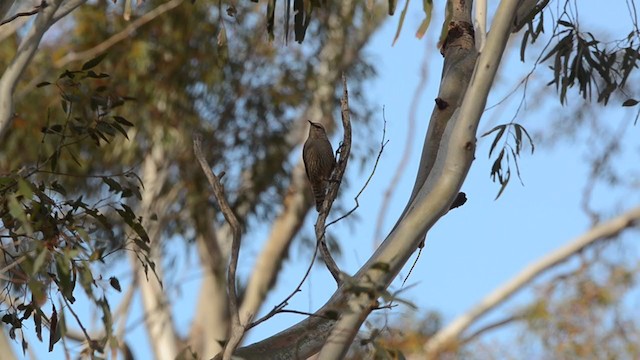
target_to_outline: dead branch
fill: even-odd
[[[245,330],[244,326],[240,323],[238,307],[238,300],[236,286],[236,272],[241,240],[241,229],[239,221],[228,203],[224,194],[224,189],[219,179],[212,171],[202,153],[201,146],[201,135],[195,135],[193,140],[194,148],[194,153],[213,191],[218,204],[225,219],[232,229],[232,243],[230,263],[228,269],[227,284],[229,295],[229,306],[231,314],[231,330],[228,342],[224,347],[223,360],[227,360],[231,359],[233,352],[243,338]]]

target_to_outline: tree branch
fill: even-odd
[[[418,203],[414,203],[407,215],[381,245],[375,253],[350,281],[350,285],[343,284],[316,314],[335,316],[329,319],[317,317],[309,318],[261,342],[239,349],[236,354],[248,358],[281,357],[305,358],[312,355],[324,346],[326,350],[319,357],[340,358],[367,314],[375,305],[375,299],[380,290],[386,288],[409,258],[420,240],[419,236],[449,209],[451,203],[455,198],[472,160],[476,132],[470,131],[477,127],[478,117],[455,117],[444,119],[440,124],[448,130],[443,132],[442,149],[438,151],[440,140],[432,153],[440,155],[435,168],[435,175],[429,177],[429,184],[420,190]],[[444,49],[445,65],[441,86],[451,98],[459,98],[456,92],[463,93],[476,60],[473,42],[470,2],[460,2],[451,25],[456,31],[452,31]],[[350,297],[348,306],[347,299],[353,290],[356,283],[361,295]],[[485,101],[487,94],[474,94],[475,101]],[[342,314],[340,328],[334,319],[337,314]],[[447,109],[448,114],[453,114],[453,109]],[[446,111],[436,107],[435,112]],[[448,107],[454,108],[456,103]],[[329,330],[331,335],[327,340]]]
[[[525,286],[546,271],[565,261],[570,257],[582,251],[586,248],[601,240],[608,239],[619,234],[625,229],[637,225],[640,220],[640,206],[615,218],[594,227],[565,246],[531,264],[502,286],[496,289],[468,311],[454,320],[451,324],[441,330],[424,345],[428,357],[434,357],[445,347],[458,339],[467,328],[485,314],[508,299]]]
[[[175,330],[170,305],[169,299],[163,289],[160,279],[162,275],[163,264],[160,254],[162,246],[162,230],[167,216],[166,211],[175,200],[179,188],[172,189],[167,193],[163,193],[163,189],[167,183],[169,174],[169,166],[167,153],[160,139],[164,134],[161,130],[157,130],[150,135],[152,145],[145,155],[141,168],[141,177],[144,183],[144,189],[137,213],[142,219],[142,225],[147,232],[150,240],[149,261],[156,265],[152,270],[155,277],[148,277],[147,272],[143,267],[139,258],[135,252],[131,252],[130,260],[138,279],[138,284],[141,295],[143,309],[145,313],[144,320],[146,328],[155,359],[162,360],[175,359],[178,353],[178,336]],[[158,216],[157,220],[153,222],[154,215]]]
[[[231,332],[227,343],[224,348],[223,359],[227,360],[231,359],[233,352],[244,336],[245,328],[246,324],[241,324],[240,321],[238,307],[238,300],[236,288],[236,272],[241,240],[241,231],[240,224],[236,216],[233,212],[225,197],[223,187],[218,178],[212,171],[202,153],[201,146],[201,135],[195,135],[193,141],[195,155],[213,191],[219,206],[227,222],[231,226],[233,236],[232,240],[231,257],[228,269],[227,283],[229,295],[229,306],[231,314]]]
[[[41,1],[40,5],[35,6],[33,10],[29,11],[16,13],[16,14],[9,18],[0,22],[0,26],[2,26],[6,24],[11,22],[20,17],[29,17],[33,15],[37,14],[48,5],[45,1]],[[12,5],[13,1],[7,1],[1,6],[4,7],[7,3],[10,7]],[[3,11],[4,13],[4,9],[1,9],[0,12],[0,19],[4,16]]]
[[[13,4],[14,4],[15,0],[2,0],[4,1],[0,1],[0,20],[3,20],[6,15],[9,11]]]
[[[326,228],[325,223],[332,205],[337,196],[347,165],[350,153],[352,137],[351,132],[350,113],[348,99],[348,90],[345,76],[343,72],[342,77],[343,95],[341,99],[341,115],[344,134],[342,143],[339,150],[339,157],[334,175],[329,184],[327,194],[319,214],[315,227],[316,239],[324,262],[330,272],[339,286],[342,281],[340,278],[340,270],[331,255],[326,244]]]
[[[53,23],[53,16],[64,0],[53,0],[52,3],[40,11],[36,17],[32,27],[19,46],[13,59],[4,72],[0,80],[0,139],[2,139],[10,124],[13,118],[13,97],[16,86],[25,69],[31,61],[38,47],[43,35]]]
[[[475,10],[474,17],[474,28],[475,36],[476,48],[478,52],[482,52],[486,41],[486,37],[487,33],[486,28],[487,0],[475,0],[474,3]]]
[[[74,61],[93,58],[109,49],[116,44],[130,37],[137,29],[168,11],[172,10],[181,4],[185,0],[172,0],[170,1],[158,6],[152,10],[147,12],[143,15],[132,22],[122,30],[101,43],[89,49],[79,52],[71,52],[66,55],[55,62],[54,67],[61,68]]]

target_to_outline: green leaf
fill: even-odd
[[[10,196],[8,201],[9,211],[12,216],[19,221],[21,226],[29,236],[33,236],[33,229],[31,223],[28,219],[23,206],[17,199],[16,196]]]
[[[22,196],[26,199],[32,199],[33,195],[33,189],[31,184],[23,179],[24,178],[19,178],[18,181],[18,190],[17,194]]]
[[[42,342],[42,316],[40,312],[41,310],[36,308],[36,312],[34,314],[33,318],[36,334],[39,341]]]
[[[121,125],[116,122],[113,122],[109,124],[116,130],[122,134],[127,140],[129,140],[128,135],[126,131]]]
[[[73,291],[75,286],[75,275],[72,279],[71,272],[67,258],[63,255],[56,255],[56,268],[57,276],[59,280],[59,285],[61,293],[72,303],[74,303],[75,299],[73,295]]]
[[[441,53],[442,52],[442,48],[447,38],[449,30],[449,25],[451,21],[453,14],[452,5],[453,7],[452,1],[448,0],[446,2],[445,15],[445,19],[442,26],[440,35],[437,46],[441,49]]]
[[[128,121],[128,120],[121,116],[113,116],[113,119],[120,124],[130,127],[133,127],[134,125],[134,124]]]
[[[431,20],[432,14],[433,5],[432,0],[423,0],[423,9],[425,14],[425,18],[422,22],[417,31],[416,36],[419,40],[423,37],[427,30],[429,26]]]
[[[110,136],[114,136],[116,133],[115,129],[108,122],[104,121],[98,121],[96,125],[96,130],[98,130],[100,134],[101,133],[105,133]]]
[[[40,269],[44,263],[48,253],[48,251],[45,247],[38,255],[35,260],[33,264],[33,267],[31,273],[33,275],[37,274]]]
[[[50,184],[50,189],[57,192],[62,195],[65,196],[67,195],[66,189],[56,181],[54,181],[54,182]]]
[[[82,69],[84,71],[88,70],[98,65],[107,55],[106,51],[105,53],[102,54],[90,60],[83,64]]]
[[[97,79],[110,77],[108,76],[110,75],[103,73],[98,74],[93,71],[94,70],[89,70],[86,75],[86,77],[91,78],[95,78]]]
[[[58,322],[58,318],[56,309],[54,304],[52,304],[53,310],[52,309],[52,314],[50,317],[50,329],[49,348],[49,352],[53,352],[53,346],[60,340],[61,336],[60,327],[59,329]]]
[[[111,192],[118,193],[122,192],[122,188],[121,184],[109,177],[104,176],[106,177],[102,177],[103,182],[108,185],[110,193]]]
[[[388,0],[388,14],[392,16],[393,15],[394,15],[397,3],[397,1],[395,0]]]
[[[93,275],[87,264],[83,264],[83,265],[78,267],[80,282],[81,285],[85,291],[89,298],[93,298],[92,286],[94,283]]]
[[[506,126],[504,125],[500,125],[495,128],[498,128],[499,126],[499,130],[490,148],[489,157],[490,158],[492,154],[493,150],[494,151],[498,141],[500,140],[504,133],[506,129]],[[492,129],[489,133],[493,131]]]
[[[410,0],[407,0],[403,9],[400,15],[398,25],[392,44],[392,46],[394,45],[399,37],[405,18]]]
[[[531,148],[531,152],[533,155],[535,148],[535,146],[531,136],[530,135],[526,129],[522,126],[518,124],[514,124],[519,130],[520,128],[527,138],[530,144]]]
[[[270,0],[268,1],[267,10],[267,32],[269,36],[269,40],[273,42],[274,36],[274,24],[275,14],[276,0]],[[223,26],[222,31],[224,31],[225,30]]]

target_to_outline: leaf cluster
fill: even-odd
[[[95,275],[98,265],[104,264],[108,256],[124,249],[133,250],[145,265],[154,268],[149,258],[149,238],[141,222],[127,203],[136,198],[140,199],[141,180],[133,171],[115,175],[87,176],[96,181],[96,187],[104,189],[105,198],[100,198],[98,194],[81,194],[62,179],[75,174],[59,172],[61,159],[70,158],[76,166],[65,165],[65,171],[72,171],[82,167],[85,162],[81,154],[92,148],[98,148],[120,137],[127,138],[127,130],[134,125],[120,116],[111,114],[112,110],[124,104],[124,100],[105,95],[107,87],[104,83],[94,84],[110,76],[92,70],[103,57],[84,63],[82,70],[63,72],[54,83],[44,82],[39,87],[53,85],[58,89],[62,112],[48,112],[48,126],[42,128],[43,140],[37,145],[39,156],[35,163],[12,169],[0,176],[0,266],[3,298],[11,300],[4,302],[0,312],[12,338],[16,338],[16,331],[22,331],[24,321],[32,318],[38,339],[42,341],[42,323],[50,329],[49,350],[66,332],[64,312],[57,313],[55,305],[57,297],[60,309],[69,309],[76,300],[76,284],[80,285],[86,295],[102,312],[106,337],[97,342],[89,342],[93,350],[102,351],[111,337],[111,313],[105,294],[108,287],[121,291],[118,279],[112,276],[107,280],[101,275]],[[50,304],[53,309],[50,315],[45,314],[45,304]],[[126,224],[129,230],[124,233],[117,224]],[[22,346],[25,351],[28,345],[22,335]]]
[[[511,179],[511,163],[513,160],[518,178],[522,182],[519,168],[518,159],[524,146],[524,140],[527,139],[532,153],[535,149],[532,138],[524,127],[517,123],[511,123],[498,125],[481,136],[485,137],[495,132],[495,137],[491,145],[489,152],[489,159],[491,157],[501,139],[504,139],[502,144],[491,169],[491,177],[493,181],[500,183],[500,189],[496,197],[497,200],[503,192]],[[513,146],[510,141],[514,142]]]
[[[557,22],[554,31],[553,37],[556,41],[554,45],[541,56],[537,63],[548,62],[553,75],[552,80],[546,85],[554,85],[559,95],[559,99],[562,104],[566,103],[568,90],[575,87],[584,100],[590,100],[595,98],[597,102],[606,105],[613,94],[617,91],[624,91],[628,84],[628,80],[633,71],[638,68],[638,61],[640,57],[640,45],[637,32],[633,30],[624,39],[618,40],[610,44],[604,44],[590,32],[583,32],[578,29],[578,23],[560,18]],[[520,51],[521,60],[524,61],[526,48],[529,43],[533,44],[544,31],[544,12],[540,9],[537,18],[530,21],[522,39]]]

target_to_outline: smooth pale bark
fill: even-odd
[[[11,346],[11,341],[6,331],[4,331],[4,326],[0,331],[0,359],[7,360],[18,360]]]
[[[0,0],[0,21],[2,21],[5,19],[8,12],[12,6],[14,4],[15,0]]]
[[[356,323],[363,320],[377,296],[375,289],[384,289],[397,274],[413,252],[420,241],[419,235],[430,225],[423,216],[426,211],[438,215],[433,217],[433,221],[446,212],[451,202],[455,197],[468,168],[464,166],[446,168],[434,159],[431,163],[438,164],[443,172],[454,169],[459,183],[451,180],[452,175],[450,171],[440,177],[446,180],[432,192],[442,199],[435,209],[435,202],[423,201],[427,209],[415,209],[413,216],[407,217],[385,241],[372,257],[348,284],[355,282],[371,290],[370,294],[360,294],[358,298],[352,299],[350,309],[360,311],[356,312],[345,311],[350,285],[341,286],[327,303],[312,316],[296,325],[268,339],[238,350],[236,355],[242,358],[305,358],[314,354],[325,344],[336,344],[330,338],[327,342],[328,331],[335,325],[335,315],[342,313],[351,313]],[[460,7],[455,10],[458,15],[452,25],[457,32],[453,32],[450,40],[444,50],[445,56],[445,64],[442,81],[445,97],[441,96],[449,105],[443,109],[437,107],[433,111],[452,115],[458,102],[465,90],[475,62],[475,49],[471,32],[460,29],[472,29],[470,7]],[[455,159],[465,164],[472,162],[475,139],[475,133],[466,132],[462,135],[458,134],[460,141],[455,143],[441,142],[452,147],[458,147],[457,153],[451,150],[441,153],[457,154],[464,159]],[[455,126],[447,126],[448,118],[443,116],[439,124],[439,132],[443,137],[452,136]],[[444,192],[443,185],[451,185],[455,190],[450,197]],[[431,154],[438,154],[437,148]],[[331,357],[334,353],[325,356]]]
[[[640,208],[637,207],[617,217],[596,226],[559,249],[543,257],[525,268],[510,280],[493,291],[467,312],[459,316],[448,325],[438,332],[426,343],[424,348],[428,358],[434,358],[444,349],[456,343],[462,333],[481,317],[510,298],[544,272],[567,260],[572,256],[581,252],[586,248],[601,240],[608,239],[619,234],[624,230],[633,226],[637,226],[640,221]]]
[[[469,47],[469,33],[457,43],[453,41],[445,43],[445,59],[452,62],[444,68],[441,91],[455,88],[455,82],[459,80],[458,92],[468,92],[458,110],[450,99],[439,97],[440,101],[434,112],[450,109],[453,113],[449,120],[437,124],[441,139],[436,144],[430,143],[428,134],[424,147],[423,162],[429,165],[427,169],[421,168],[416,187],[415,198],[408,207],[406,214],[378,250],[349,283],[370,291],[362,291],[357,294],[350,294],[348,285],[342,286],[314,316],[266,340],[239,350],[237,355],[244,358],[304,358],[310,356],[323,345],[319,358],[333,359],[343,357],[362,322],[367,317],[376,301],[380,290],[386,288],[406,262],[421,240],[424,233],[445,213],[456,196],[469,169],[474,156],[476,131],[494,77],[508,38],[517,5],[515,0],[503,1],[495,18],[483,55],[479,60],[468,89],[461,79],[468,78],[469,72],[468,66],[475,64],[475,54],[472,39]],[[470,4],[464,0],[453,4],[454,16],[451,27],[455,32],[471,26]],[[336,312],[343,315],[337,321],[317,316],[335,316]],[[331,329],[330,338],[326,337],[327,329]]]
[[[139,209],[136,213],[143,218],[142,223],[145,228],[150,239],[150,258],[155,264],[155,270],[157,278],[150,267],[146,275],[139,260],[133,252],[130,257],[132,265],[136,269],[145,315],[145,324],[155,359],[162,360],[174,360],[178,353],[178,337],[174,329],[170,302],[157,279],[162,279],[162,264],[160,255],[162,228],[164,221],[166,209],[175,201],[175,194],[162,194],[163,187],[167,180],[170,163],[167,163],[168,158],[163,145],[163,133],[158,131],[152,135],[153,142],[142,164],[141,177],[145,186],[141,192],[142,198]],[[157,215],[157,220],[151,220],[153,215]]]
[[[13,100],[14,92],[17,84],[24,71],[31,61],[35,53],[44,34],[54,22],[53,17],[56,11],[64,0],[54,0],[37,14],[33,25],[19,46],[14,57],[5,70],[0,79],[0,138],[1,140],[12,122],[14,105]]]

